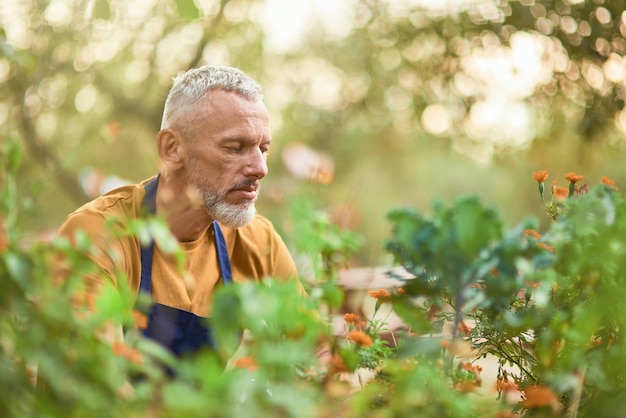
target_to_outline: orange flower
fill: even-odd
[[[405,290],[401,287],[400,286],[397,290],[398,294],[400,294],[406,296]]]
[[[358,327],[361,322],[359,316],[353,313],[346,313],[344,316],[344,321],[349,324],[353,324]]]
[[[570,172],[565,175],[566,180],[570,181],[572,183],[576,183],[576,182],[584,180],[584,178],[582,175],[578,175],[573,172]]]
[[[553,187],[553,193],[557,199],[564,199],[568,197],[569,193],[569,192],[568,188],[557,186],[554,182]]]
[[[538,242],[537,245],[537,246],[546,250],[550,252],[554,252],[554,246],[549,246],[546,244],[542,242]]]
[[[461,364],[461,368],[471,373],[473,373],[480,374],[482,371],[483,370],[481,366],[477,365],[473,365],[472,363],[468,362]]]
[[[606,176],[603,176],[601,179],[601,183],[607,185],[613,189],[615,190],[619,190],[615,187],[615,181]]]
[[[348,371],[348,369],[342,357],[338,355],[335,355],[331,358],[330,363],[330,369],[332,373],[340,373]]]
[[[472,328],[468,325],[467,324],[466,322],[462,321],[459,325],[459,331],[461,332],[467,336],[469,336]]]
[[[240,368],[244,368],[253,371],[258,369],[258,365],[252,356],[245,356],[247,357],[242,357],[237,359],[234,364],[235,367]]]
[[[534,282],[526,281],[525,284],[527,287],[532,288],[538,288],[540,286],[540,282]]]
[[[539,183],[541,183],[545,181],[548,177],[548,171],[546,170],[538,170],[537,172],[533,172],[532,175],[533,179]]]
[[[476,389],[480,386],[480,382],[470,381],[460,381],[455,384],[455,389],[460,392],[463,393],[470,393],[476,391]]]
[[[507,379],[508,378],[501,378],[503,379],[498,379],[495,384],[496,391],[500,393],[501,392],[507,393],[509,392],[513,392],[518,390],[518,387],[516,383]]]
[[[126,359],[127,360],[135,364],[141,364],[143,361],[143,357],[141,352],[134,348],[127,346],[124,342],[118,341],[112,344],[112,349],[115,354]]]
[[[390,295],[388,291],[384,289],[380,289],[376,291],[368,291],[368,295],[373,298],[381,300],[389,299]]]
[[[3,251],[7,250],[9,247],[9,238],[4,225],[4,220],[1,216],[0,219],[0,252]]]
[[[539,385],[534,385],[521,390],[524,394],[525,399],[523,402],[523,407],[528,409],[549,406],[555,407],[558,403],[557,397],[550,387]]]
[[[352,331],[348,333],[348,340],[352,341],[354,343],[359,346],[365,347],[369,347],[373,344],[373,340],[372,339],[369,335],[361,331]]]
[[[141,329],[142,330],[147,329],[148,325],[148,319],[145,315],[140,312],[136,310],[135,309],[132,313],[132,317],[134,324],[135,328]]]
[[[525,229],[523,232],[524,235],[533,237],[534,238],[539,239],[541,238],[541,234],[539,234],[536,230],[532,229]]]
[[[516,415],[513,412],[509,411],[501,410],[503,411],[499,411],[494,414],[493,418],[515,418]]]

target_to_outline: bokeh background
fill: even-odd
[[[545,226],[547,222],[531,172],[545,168],[564,187],[566,171],[582,174],[591,188],[606,174],[620,187],[625,185],[626,93],[626,0],[362,0],[265,0],[0,0],[0,152],[9,153],[9,144],[21,143],[24,153],[16,191],[22,201],[16,226],[36,238],[50,237],[69,212],[98,194],[124,182],[136,182],[155,174],[159,167],[154,140],[159,127],[163,104],[173,76],[183,70],[205,64],[237,66],[262,82],[272,119],[274,143],[258,207],[292,243],[295,237],[290,206],[302,199],[309,199],[341,225],[364,237],[362,249],[353,259],[354,266],[382,265],[389,261],[383,247],[390,230],[385,215],[393,208],[411,206],[428,213],[433,199],[451,200],[462,194],[474,194],[498,208],[507,227],[533,215]],[[0,173],[1,187],[6,187],[6,173]]]

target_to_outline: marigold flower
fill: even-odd
[[[554,252],[554,246],[549,246],[546,244],[542,242],[538,242],[537,245],[537,246],[546,250],[550,252]]]
[[[8,235],[4,226],[4,220],[1,216],[0,219],[0,252],[3,251],[7,250],[9,247],[9,239]]]
[[[469,336],[472,328],[466,323],[467,322],[462,321],[461,322],[459,325],[459,331],[466,335],[467,336]]]
[[[365,347],[369,347],[373,344],[373,340],[372,339],[369,335],[364,332],[360,331],[352,331],[348,333],[348,340],[352,341],[354,343],[359,346]]]
[[[613,189],[616,190],[618,190],[617,186],[616,188],[615,185],[615,181],[606,176],[603,176],[601,179],[601,183],[607,185]]]
[[[398,294],[400,294],[406,296],[406,294],[405,290],[401,287],[400,286],[397,290]]]
[[[541,183],[545,181],[548,177],[548,171],[546,170],[538,170],[537,172],[533,172],[532,175],[533,179],[539,183]]]
[[[536,230],[532,229],[525,229],[523,232],[524,235],[533,237],[534,238],[539,239],[541,238],[541,234],[539,234]]]
[[[463,393],[468,393],[475,392],[478,387],[480,386],[480,382],[472,381],[460,381],[455,384],[455,389],[460,392]]]
[[[481,366],[477,365],[475,365],[469,362],[466,362],[461,364],[461,368],[471,373],[481,374],[482,370],[483,370]]]
[[[389,299],[390,295],[388,291],[384,289],[380,289],[376,291],[368,291],[368,295],[373,298],[376,299],[382,300]]]
[[[568,197],[569,196],[569,192],[568,188],[553,185],[553,193],[557,199],[564,199]]]
[[[495,384],[495,388],[498,393],[504,392],[505,393],[512,392],[520,390],[519,389],[516,383],[506,378],[504,378],[496,380]]]
[[[534,282],[526,281],[525,284],[527,287],[532,288],[534,289],[539,287],[540,286],[540,282]]]
[[[346,313],[344,316],[344,321],[349,324],[353,324],[358,327],[361,322],[360,319],[358,315],[353,313]]]
[[[238,368],[244,368],[253,371],[258,369],[258,365],[252,356],[245,356],[247,357],[242,357],[237,359],[234,363],[234,366]]]
[[[131,315],[132,315],[133,323],[134,323],[134,327],[142,330],[147,329],[148,325],[148,318],[142,313],[136,310],[134,310]]]
[[[570,173],[566,173],[565,178],[572,183],[576,183],[576,182],[584,180],[584,176],[580,175],[577,175],[577,174],[573,172],[568,172]]]
[[[339,355],[335,355],[331,358],[330,363],[330,369],[332,373],[339,373],[346,372],[349,370],[348,369],[343,358]]]
[[[130,347],[123,342],[117,341],[112,344],[112,349],[115,354],[126,359],[127,360],[135,364],[140,364],[143,362],[143,358],[142,353],[138,350],[134,348]]]
[[[557,397],[550,387],[539,385],[533,385],[522,390],[525,398],[523,402],[523,407],[527,409],[544,407],[547,406],[551,406],[553,407],[557,405],[558,401]]]

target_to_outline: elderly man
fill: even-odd
[[[116,272],[124,273],[131,288],[150,297],[152,301],[146,334],[178,355],[190,353],[214,345],[210,328],[202,318],[211,316],[211,297],[216,287],[233,281],[260,280],[269,277],[297,280],[297,270],[286,246],[269,221],[256,213],[255,202],[259,193],[259,183],[268,173],[266,158],[272,142],[267,109],[262,101],[262,90],[258,83],[237,68],[204,66],[178,75],[167,98],[161,128],[155,139],[162,165],[158,175],[139,184],[118,188],[95,199],[69,215],[59,231],[59,235],[74,239],[78,230],[85,231],[99,251],[92,256],[101,269],[101,273],[87,278],[85,289],[87,298],[93,298],[106,280],[118,285]],[[174,256],[155,243],[143,247],[137,237],[121,233],[130,221],[150,212],[164,219],[185,255],[185,266],[181,271]]]

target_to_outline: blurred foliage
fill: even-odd
[[[52,0],[0,1],[0,137],[18,137],[26,151],[17,181],[28,191],[17,223],[33,232],[56,229],[65,214],[90,198],[80,183],[90,166],[129,181],[143,180],[159,168],[153,139],[159,126],[164,98],[175,73],[201,64],[232,65],[245,70],[264,84],[276,137],[269,173],[259,206],[281,229],[288,201],[318,187],[293,176],[279,159],[285,146],[296,141],[327,153],[335,162],[334,180],[320,205],[367,239],[355,261],[361,264],[378,264],[386,258],[379,243],[389,233],[383,214],[401,204],[426,209],[434,196],[447,198],[468,190],[501,207],[505,224],[516,224],[529,213],[541,213],[527,192],[515,187],[530,172],[559,154],[558,170],[574,164],[592,175],[608,174],[620,182],[624,132],[625,34],[624,0],[569,1],[565,0],[501,1],[436,2],[371,0],[345,3],[345,25],[339,33],[311,16],[298,43],[286,38],[290,48],[275,48],[267,43],[262,1],[224,0]]]
[[[615,355],[622,350],[624,313],[621,301],[624,297],[624,247],[622,238],[626,224],[626,203],[609,179],[589,192],[577,193],[562,201],[561,213],[543,235],[537,232],[533,219],[505,234],[496,212],[483,206],[473,197],[463,197],[448,207],[438,206],[430,219],[411,209],[398,209],[389,215],[394,227],[393,237],[387,244],[397,260],[416,276],[402,287],[407,295],[425,297],[433,315],[443,322],[453,318],[452,337],[464,342],[476,352],[466,349],[465,354],[471,359],[494,354],[499,361],[497,389],[503,393],[503,402],[508,403],[506,393],[521,390],[523,401],[510,407],[529,416],[611,416],[623,408],[626,391],[623,381],[626,364]],[[420,318],[420,312],[405,307],[395,310],[411,323]],[[453,314],[441,312],[446,304],[452,307]]]
[[[370,327],[366,338],[334,339],[330,327],[316,311],[316,307],[328,301],[326,285],[307,299],[296,283],[267,280],[222,287],[216,292],[213,307],[217,352],[201,352],[192,358],[174,358],[139,333],[146,320],[133,306],[135,297],[118,277],[119,287],[105,287],[94,301],[83,298],[83,274],[95,274],[95,267],[89,256],[91,244],[86,236],[80,237],[75,248],[62,239],[40,242],[27,241],[17,227],[7,235],[5,228],[16,195],[2,188],[1,201],[5,203],[0,213],[0,293],[2,314],[0,318],[0,378],[5,389],[0,394],[0,414],[7,418],[28,416],[47,417],[228,417],[235,416],[258,417],[374,417],[388,411],[396,416],[413,416],[413,408],[420,407],[426,416],[441,416],[442,411],[457,417],[472,416],[471,402],[466,395],[447,390],[447,380],[433,364],[393,363],[392,352],[380,338],[381,324]],[[366,390],[356,391],[340,376],[354,371],[359,366],[382,366],[391,361],[376,381],[362,383]],[[20,153],[4,153],[1,161],[8,179],[15,178]],[[124,326],[124,341],[105,342],[99,335],[114,326]],[[320,364],[315,354],[321,342],[327,343],[333,353],[330,365]],[[309,243],[306,248],[323,248],[334,227],[322,228],[320,237],[308,237],[321,243]],[[152,219],[142,228],[138,223],[131,226],[138,234],[156,233],[156,220]],[[412,396],[414,400],[401,404],[392,400],[395,393],[402,397]],[[250,332],[239,347],[242,328]],[[69,275],[62,277],[58,274],[59,267]],[[347,249],[334,247],[341,254]],[[224,359],[231,363],[224,369]],[[334,293],[343,291],[335,286]]]

